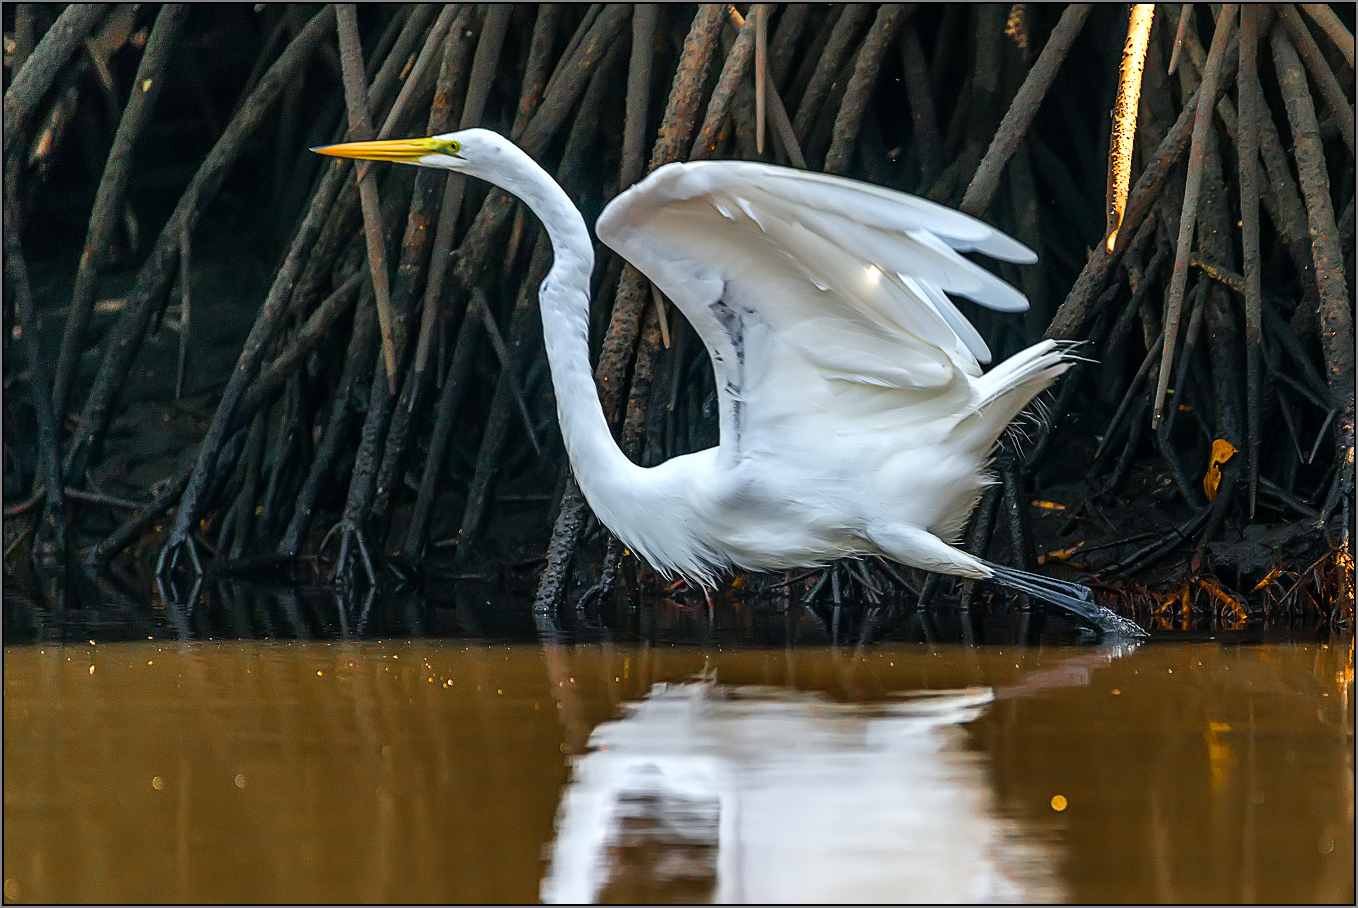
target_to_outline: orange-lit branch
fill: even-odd
[[[1132,158],[1142,77],[1150,31],[1154,14],[1154,3],[1133,4],[1121,65],[1119,85],[1112,122],[1107,189],[1107,252],[1113,251],[1124,211],[1129,187]]]

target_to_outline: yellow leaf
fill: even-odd
[[[1075,546],[1063,549],[1050,551],[1038,557],[1039,563],[1045,563],[1046,560],[1051,559],[1067,562],[1082,549],[1084,543],[1082,542]]]
[[[1221,478],[1221,466],[1231,459],[1236,452],[1235,447],[1223,439],[1216,439],[1213,443],[1210,456],[1208,469],[1203,481],[1203,487],[1209,501],[1214,500],[1217,494]]]

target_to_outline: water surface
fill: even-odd
[[[1133,648],[907,646],[733,650],[718,648],[367,641],[363,642],[162,642],[11,647],[4,651],[4,893],[8,901],[440,901],[792,899],[1351,902],[1354,897],[1353,646],[1154,644]]]

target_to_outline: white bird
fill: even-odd
[[[981,337],[945,294],[952,292],[998,311],[1021,312],[1028,304],[1020,292],[958,254],[973,251],[1013,262],[1036,262],[1033,251],[974,218],[910,195],[838,177],[750,162],[673,163],[659,168],[609,203],[596,223],[597,234],[659,287],[689,320],[709,351],[719,394],[720,444],[643,469],[626,458],[611,434],[598,397],[589,358],[589,316],[593,247],[585,222],[562,188],[520,148],[491,130],[470,129],[427,138],[348,143],[314,149],[323,154],[445,168],[488,181],[520,198],[544,224],[555,258],[539,292],[540,311],[562,435],[577,483],[594,513],[625,545],[661,572],[711,586],[718,574],[733,567],[760,571],[819,565],[844,556],[880,555],[923,570],[997,582],[1053,603],[1108,634],[1145,635],[1132,623],[1094,603],[1087,588],[989,563],[953,546],[984,487],[994,481],[985,468],[997,438],[1021,409],[1068,367],[1068,353],[1048,339],[982,373],[991,355]]]

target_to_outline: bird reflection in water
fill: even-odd
[[[927,693],[870,705],[837,703],[813,693],[758,687],[728,687],[706,680],[676,685],[656,684],[645,700],[629,705],[625,717],[596,727],[587,753],[574,759],[572,778],[558,811],[556,836],[541,894],[545,902],[829,902],[1048,901],[1063,896],[1054,874],[1055,848],[997,813],[984,755],[968,748],[965,724],[981,716],[996,698],[989,687]]]

